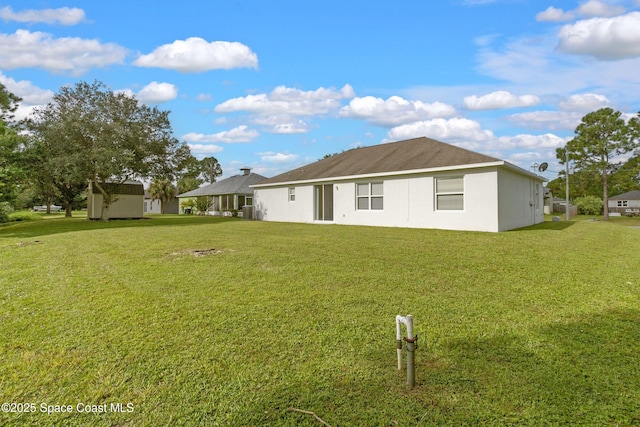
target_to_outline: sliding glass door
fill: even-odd
[[[315,206],[314,213],[314,220],[319,221],[333,221],[333,184],[327,184],[323,185],[318,185],[314,186],[314,202]]]

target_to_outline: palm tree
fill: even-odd
[[[149,189],[149,193],[153,201],[154,200],[161,200],[161,213],[164,214],[165,208],[165,203],[174,199],[177,193],[176,187],[172,184],[170,180],[166,179],[154,179],[151,183]]]

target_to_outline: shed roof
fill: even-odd
[[[132,180],[127,180],[123,182],[115,182],[109,181],[105,182],[101,182],[100,185],[104,190],[111,194],[124,195],[144,195],[144,190],[143,183],[138,181]],[[91,181],[89,187],[92,192],[93,184]]]
[[[235,175],[225,179],[176,196],[180,198],[204,196],[209,196],[229,194],[243,194],[248,195],[253,194],[253,190],[250,186],[264,181],[267,177],[254,173]]]
[[[363,175],[422,170],[491,163],[495,165],[507,163],[499,159],[441,142],[430,138],[422,137],[355,149],[340,153],[262,181],[258,186],[263,186],[288,182],[294,182]],[[527,171],[520,170],[526,174],[531,174]],[[508,165],[517,169],[521,169],[512,165]]]
[[[640,200],[640,190],[629,191],[631,192],[622,193],[622,194],[611,197],[609,197],[609,200]]]

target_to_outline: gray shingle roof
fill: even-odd
[[[249,186],[260,183],[268,178],[255,173],[251,173],[246,175],[242,174],[229,177],[225,179],[176,196],[182,198],[188,197],[207,196],[230,194],[240,194],[251,195],[255,191]]]
[[[502,160],[425,137],[412,139],[349,150],[262,181],[260,185],[272,184],[330,178],[382,173],[415,170],[419,170],[453,166],[500,162]]]
[[[608,198],[611,200],[640,200],[640,190],[636,190],[628,192],[622,194],[611,197]]]

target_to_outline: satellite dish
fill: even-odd
[[[547,162],[543,162],[543,163],[539,165],[538,170],[540,172],[544,172],[548,168],[548,164]]]

